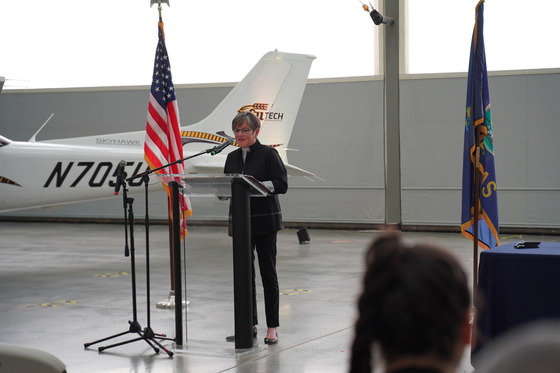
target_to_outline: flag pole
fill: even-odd
[[[473,182],[473,212],[472,216],[473,222],[473,272],[472,295],[471,333],[471,349],[476,349],[477,344],[477,330],[476,328],[478,296],[478,274],[479,240],[479,224],[478,222],[481,217],[481,213],[482,205],[480,200],[481,188],[481,164],[480,160],[481,156],[481,144],[485,134],[481,124],[475,126],[475,156]]]
[[[476,348],[477,340],[476,326],[477,312],[478,263],[479,243],[479,221],[482,205],[480,200],[481,184],[481,175],[480,171],[481,165],[480,159],[481,155],[481,124],[477,125],[476,120],[473,122],[474,138],[474,155],[471,151],[471,157],[474,157],[474,164],[472,177],[473,185],[473,198],[471,215],[473,230],[473,253],[472,251],[473,261],[472,288],[472,302],[470,319],[471,329],[471,349]],[[478,6],[485,0],[480,0],[476,8],[476,12],[475,29],[473,35],[472,53],[476,53],[477,49],[478,35],[474,34],[478,32]],[[471,73],[471,67],[469,64],[469,76]]]
[[[172,228],[171,220],[171,216],[168,215],[169,237],[169,246],[170,268],[170,289],[169,294],[167,300],[161,301],[156,304],[156,308],[171,309],[175,309],[175,270],[173,250],[174,250]],[[170,5],[169,0],[150,0],[150,7],[157,3],[158,15],[159,19],[158,21],[158,25],[161,30],[163,39],[165,39],[165,35],[163,26],[162,11],[162,3],[166,3],[169,7]],[[168,195],[168,206],[172,205],[171,204],[171,200]],[[185,307],[188,301],[184,301],[183,307]]]
[[[475,125],[475,160],[474,175],[473,217],[472,215],[473,221],[473,303],[476,307],[477,286],[478,280],[478,262],[479,226],[478,222],[480,217],[480,210],[481,206],[480,199],[480,186],[481,182],[480,177],[480,154],[481,150],[480,146],[482,133],[481,129],[481,125]]]
[[[484,0],[479,0],[475,10],[475,21],[472,40],[467,83],[467,96],[463,156],[463,178],[461,224],[461,233],[473,241],[472,306],[474,317],[479,300],[477,296],[478,288],[478,271],[480,256],[480,249],[490,249],[499,245],[499,227],[497,197],[497,186],[494,162],[493,130],[486,61],[483,33],[484,23]],[[473,318],[473,351],[476,340],[474,335],[476,331]]]

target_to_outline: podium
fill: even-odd
[[[252,176],[239,174],[219,175],[195,175],[161,175],[171,189],[173,214],[172,231],[175,283],[175,311],[176,345],[183,345],[182,299],[180,233],[180,219],[179,202],[181,197],[180,189],[189,196],[200,196],[224,198],[231,198],[233,253],[235,346],[235,350],[253,349],[252,322],[252,291],[251,268],[252,263],[251,248],[250,197],[265,197],[270,194],[270,190]]]

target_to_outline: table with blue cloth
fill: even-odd
[[[517,326],[532,321],[555,318],[560,320],[560,243],[552,242],[542,242],[535,248],[516,248],[516,243],[507,244],[481,252],[479,264],[477,298],[476,342],[473,346],[473,353],[477,354],[483,346],[503,333]]]

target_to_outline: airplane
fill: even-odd
[[[125,161],[125,172],[129,177],[144,172],[148,168],[144,158],[144,148],[145,130],[123,133],[52,140],[37,141],[36,137],[46,123],[27,142],[15,141],[0,136],[0,212],[42,207],[48,207],[114,197],[119,163]],[[261,119],[261,130],[258,138],[261,143],[276,147],[288,169],[288,175],[314,178],[314,174],[289,164],[286,153],[311,66],[315,56],[303,54],[287,53],[275,50],[265,54],[250,71],[229,93],[208,117],[197,123],[180,128],[183,145],[184,159],[204,151],[203,155],[184,161],[185,174],[222,174],[227,154],[236,148],[235,141],[219,153],[209,152],[208,147],[214,149],[234,138],[231,128],[231,120],[239,111],[251,111]],[[144,192],[142,178],[129,180],[127,189],[130,194]]]

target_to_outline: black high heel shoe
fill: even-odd
[[[276,333],[276,338],[264,338],[264,343],[268,345],[270,345],[278,343],[278,333]]]

